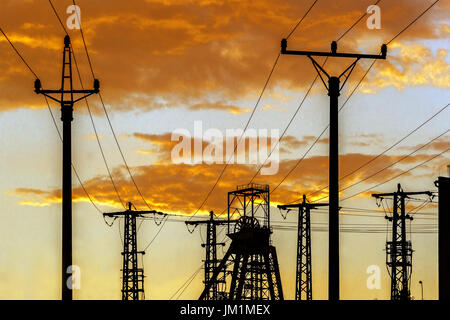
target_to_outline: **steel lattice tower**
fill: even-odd
[[[328,206],[328,203],[312,204],[307,202],[305,194],[303,197],[303,202],[298,204],[282,205],[278,205],[278,208],[282,210],[298,209],[297,257],[296,272],[296,283],[295,300],[312,300],[312,268],[311,245],[311,230],[310,217],[311,209],[322,206]]]
[[[212,277],[214,272],[220,262],[217,258],[217,246],[224,246],[226,243],[217,243],[217,226],[220,225],[228,224],[228,220],[215,220],[213,211],[210,211],[210,220],[190,221],[186,221],[186,225],[192,225],[196,226],[200,224],[206,224],[206,241],[201,245],[205,249],[204,272],[204,281],[205,287],[210,285],[210,289],[204,299],[205,300],[222,300],[226,299],[226,283],[225,281],[226,273],[225,269],[213,282]]]
[[[275,247],[271,245],[270,236],[272,232],[270,228],[270,202],[268,185],[248,184],[250,185],[238,186],[236,190],[228,193],[228,236],[232,241],[224,257],[212,275],[211,281],[215,282],[220,273],[226,270],[227,263],[231,262],[233,266],[229,293],[227,299],[232,300],[283,300],[283,294],[277,256]],[[210,294],[211,284],[206,286],[200,297],[202,301]],[[231,233],[230,226],[233,222],[235,229]]]
[[[144,211],[132,210],[132,203],[129,201],[127,210],[122,212],[104,213],[104,216],[116,218],[123,217],[124,219],[124,238],[122,256],[123,256],[122,277],[122,300],[142,300],[145,298],[144,289],[144,272],[143,267],[139,267],[138,258],[139,254],[145,254],[145,251],[137,251],[137,238],[136,221],[137,217],[141,217],[146,214],[163,215],[167,215],[165,214],[154,210]]]
[[[406,213],[405,202],[409,195],[427,195],[431,197],[432,193],[428,191],[420,192],[404,192],[399,183],[397,192],[380,194],[373,194],[372,196],[381,200],[385,197],[393,197],[393,211],[391,217],[385,216],[392,224],[392,240],[386,242],[386,266],[390,269],[391,285],[391,300],[411,300],[410,283],[410,279],[412,271],[412,256],[413,252],[411,240],[407,240],[406,220],[413,220],[412,216]]]
[[[143,254],[143,252],[137,252],[137,245],[136,222],[136,215],[131,212],[131,204],[129,204],[129,209],[124,216],[124,248],[122,253],[123,257],[122,278],[123,278],[122,285],[122,300],[139,300],[143,299],[144,291],[144,279],[143,268],[138,268],[138,254]]]

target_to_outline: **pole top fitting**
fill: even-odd
[[[65,47],[69,47],[70,43],[70,38],[67,34],[64,38],[64,41]]]
[[[35,93],[38,94],[41,92],[41,83],[40,79],[35,79],[34,85],[35,89]]]
[[[334,40],[331,44],[331,52],[334,54],[336,54],[337,48],[337,42],[335,41]]]
[[[94,79],[94,89],[95,93],[99,93],[100,83],[98,79]]]
[[[281,42],[281,52],[284,53],[286,52],[287,48],[287,39],[282,39]]]
[[[385,44],[384,43],[381,47],[381,54],[384,59],[386,58],[387,52],[387,45]]]

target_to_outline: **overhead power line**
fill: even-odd
[[[250,181],[250,183],[254,180],[266,163],[272,154],[275,149],[279,144],[284,137],[288,129],[301,108],[318,78],[318,75],[316,75],[310,86],[304,96],[302,100],[294,113],[291,117],[288,123],[283,132],[270,152],[263,163],[259,166],[256,172]],[[329,125],[323,130],[319,136],[314,142],[311,148],[310,147],[307,151],[296,164],[281,181],[273,190],[272,188],[272,193],[284,182],[287,177],[303,160],[307,156],[309,152],[320,139],[327,129],[328,129]],[[363,77],[355,87],[339,110],[341,111],[347,102],[359,86],[368,73],[374,65],[376,60],[374,60],[370,66],[366,71]],[[343,38],[346,34],[358,24],[361,19],[367,15],[367,12],[363,12],[365,13],[343,33],[337,40],[337,42]],[[328,62],[328,58],[327,56],[322,65],[322,68]],[[382,0],[378,0],[375,4],[376,5]]]
[[[374,157],[373,157],[355,169],[340,178],[339,181],[341,181],[357,172],[382,156],[402,142],[410,136],[416,132],[429,122],[446,109],[450,104],[450,102],[446,105],[435,113],[429,118],[423,122],[407,134],[392,145],[379,154]],[[307,197],[309,197],[315,194],[319,193],[327,188],[328,188],[328,184],[327,186],[323,187],[320,189],[307,195]]]
[[[115,142],[124,164],[126,169],[133,184],[140,197],[146,206],[150,209],[152,208],[150,206],[143,195],[134,178],[119,142],[107,110],[101,93],[99,93],[99,98],[109,126],[113,136]],[[80,32],[82,39],[85,51],[88,60],[90,71],[94,79],[95,75],[92,63],[83,32],[83,28],[81,26],[81,22],[78,16],[77,12],[77,17],[80,27]],[[59,17],[55,9],[55,14]],[[73,4],[76,5],[75,1],[73,1]]]
[[[101,156],[103,160],[106,169],[110,180],[115,192],[120,204],[125,208],[126,208],[126,206],[120,195],[117,187],[112,176],[111,171],[107,162],[106,158],[96,127],[92,114],[89,103],[87,98],[84,98],[90,119],[94,132]],[[74,50],[72,48],[72,53],[74,60],[80,84],[82,88],[83,89],[85,88],[84,87],[80,72],[76,58]]]
[[[340,192],[344,191],[365,181],[366,181],[371,178],[392,167],[396,164],[410,157],[422,149],[429,145],[449,132],[449,130],[445,131],[426,143],[422,145],[418,148],[406,155],[388,165],[364,178],[341,189],[338,191]],[[328,198],[328,196],[324,196],[319,199],[313,201],[313,202],[317,202],[324,199]]]
[[[201,204],[191,217],[190,216],[189,221],[199,212],[209,198],[211,194],[221,179],[231,160],[234,156],[238,146],[241,141],[258,106],[270,80],[277,64],[281,54],[278,53],[270,72],[259,95],[257,100],[254,106],[251,114],[245,126],[243,131],[234,148],[234,150],[220,173],[213,186],[209,191]]]
[[[388,42],[387,41],[387,45],[388,45],[397,38],[411,26],[418,20],[427,12],[436,4],[441,0],[437,0],[430,5],[418,16],[413,20],[398,33]]]
[[[99,93],[99,97],[110,128],[114,138],[116,144],[127,171],[133,184],[142,200],[149,209],[151,209],[148,203],[145,199],[136,182],[132,174],[121,147],[119,143],[114,129],[104,103],[101,93]],[[89,64],[91,74],[95,77],[93,68],[91,60],[87,46],[84,38],[84,34],[82,30],[81,23],[77,13],[76,12],[77,17],[80,27],[80,32],[82,37],[83,43]],[[51,0],[48,0],[57,18],[60,23],[63,30],[66,34],[68,34],[66,29],[60,18],[60,17]],[[76,5],[75,1],[72,2]]]
[[[354,28],[367,14],[367,11],[365,11],[360,17],[360,18],[356,20],[354,24],[341,35],[337,40],[337,41],[341,40],[344,36]],[[374,5],[378,5],[381,0],[377,0]]]
[[[112,176],[111,171],[107,162],[106,157],[104,153],[102,145],[99,138],[88,100],[89,99],[85,98],[84,99],[89,115],[90,119],[96,139],[99,149],[102,158],[110,180],[116,195],[122,207],[126,208],[125,204],[120,195],[117,187]],[[81,76],[79,68],[74,49],[72,44],[70,44],[72,48],[72,55],[74,59],[76,69],[81,87],[84,89],[84,85]],[[68,35],[67,30],[62,22],[58,13],[51,0],[49,0],[50,5],[62,28],[65,34]],[[78,20],[80,23],[79,19]]]
[[[427,163],[435,159],[444,154],[450,150],[450,148],[447,149],[441,152],[411,168],[387,180],[369,188],[357,193],[343,199],[340,201],[344,201],[352,198],[358,195],[366,192],[372,190],[370,189],[376,188],[397,178]]]
[[[328,124],[311,146],[296,163],[292,169],[285,175],[281,181],[272,192],[276,190],[287,178],[301,163],[307,155],[317,143],[328,128],[330,124]],[[429,6],[414,19],[405,27],[390,40],[386,43],[388,44],[399,37],[403,33],[407,30],[417,21],[440,0],[437,0]],[[374,60],[365,73],[361,79],[352,91],[338,111],[341,111],[348,101],[353,95],[353,94],[360,85],[374,65],[377,60]],[[342,39],[342,37],[348,32],[344,32],[344,34],[338,39]],[[358,19],[361,20],[362,18]],[[299,200],[294,200],[297,201]]]
[[[315,0],[302,17],[290,32],[287,36],[286,39],[289,39],[290,37],[295,31],[302,22],[306,17],[312,9],[316,4],[318,0]]]
[[[37,79],[38,77],[37,75],[26,60],[25,59],[10,40],[2,28],[0,28],[0,31],[4,36],[12,48],[35,78]],[[90,202],[96,210],[100,213],[102,212],[94,202],[91,196],[88,192],[80,178],[80,177],[73,163],[71,163],[72,168],[79,183],[83,191]],[[48,101],[46,97],[44,97],[47,105],[48,110],[50,114],[56,130],[59,137],[62,143],[62,136],[60,132]]]
[[[4,29],[0,28],[0,31],[8,42],[12,48],[16,53],[28,69],[34,76],[36,78],[38,78],[36,73],[34,71],[30,66],[19,52],[3,30]]]

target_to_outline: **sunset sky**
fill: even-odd
[[[176,142],[171,141],[172,132],[182,128],[194,134],[194,121],[202,121],[203,131],[214,128],[225,134],[226,129],[244,129],[280,49],[280,44],[314,1],[228,0],[77,0],[81,10],[81,21],[95,76],[100,80],[102,97],[120,145],[137,185],[151,208],[173,214],[144,257],[146,299],[168,299],[200,267],[204,252],[200,245],[205,236],[203,226],[190,235],[180,215],[190,216],[199,208],[225,164],[173,163],[170,154]],[[0,299],[60,299],[61,227],[61,143],[44,99],[33,92],[34,77],[0,33],[0,220]],[[340,174],[345,175],[384,151],[447,105],[450,99],[450,58],[448,54],[450,34],[450,2],[442,0],[388,46],[387,60],[378,60],[340,113]],[[341,299],[390,299],[390,281],[385,265],[386,220],[370,194],[378,192],[394,192],[399,182],[405,191],[437,191],[434,182],[439,175],[446,175],[450,157],[448,152],[387,183],[373,187],[448,149],[450,145],[450,112],[447,108],[398,145],[358,172],[341,181],[342,188],[362,180],[441,135],[427,146],[379,174],[342,192],[341,199],[368,190],[342,203],[342,226],[362,232],[341,232]],[[73,262],[81,268],[81,289],[74,292],[74,299],[120,299],[122,255],[119,219],[109,228],[73,176]],[[60,84],[64,32],[47,0],[0,0],[0,26],[40,79],[45,89],[58,89]],[[285,129],[317,73],[307,57],[282,55],[249,124],[250,129]],[[122,209],[103,162],[85,101],[75,104],[72,131],[73,163],[87,191],[103,213]],[[329,98],[322,83],[318,79],[281,141],[279,171],[274,175],[257,175],[254,181],[275,188],[303,155],[329,122]],[[288,49],[329,51],[331,41],[338,39],[376,0],[319,0],[288,40]],[[364,18],[338,42],[338,51],[375,54],[435,0],[381,0],[381,29],[369,29]],[[308,155],[271,195],[273,224],[294,226],[297,220],[293,213],[284,221],[276,205],[290,202],[328,185],[328,134],[327,130]],[[436,231],[438,205],[431,203],[418,212],[412,222],[413,268],[411,291],[416,300],[420,298],[419,280],[423,281],[425,299],[437,299],[437,233],[418,232],[428,228]],[[131,181],[109,126],[98,95],[88,99],[99,138],[121,198],[141,209],[148,209]],[[312,213],[313,299],[326,299],[328,262],[327,211]],[[250,181],[258,168],[257,164],[229,164],[222,178],[195,218],[203,219],[211,209],[220,214],[226,207],[227,192]],[[294,299],[295,281],[296,231],[275,229],[272,238],[277,249],[285,298]],[[69,31],[84,86],[90,88],[93,80],[79,29]],[[373,60],[361,60],[340,95],[340,106],[362,78]],[[144,249],[161,227],[149,220],[144,222],[139,230],[138,247]],[[366,268],[377,264],[381,270],[381,290],[368,290]],[[197,299],[203,287],[201,271],[180,299]],[[330,74],[339,74],[353,61],[345,59],[329,59],[325,67]],[[69,16],[66,10],[73,0],[52,0],[64,24]],[[61,128],[59,105],[50,102],[57,124]],[[312,201],[328,194],[326,189],[313,195]],[[422,203],[410,201],[407,210],[413,210]],[[344,208],[364,208],[372,211],[354,212]],[[74,65],[74,87],[80,88]],[[378,233],[363,232],[376,228]]]

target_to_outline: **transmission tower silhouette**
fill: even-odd
[[[311,226],[310,217],[311,209],[315,209],[318,207],[328,206],[328,203],[324,203],[312,204],[307,201],[306,195],[303,195],[303,202],[298,204],[278,205],[279,210],[287,210],[288,212],[293,209],[298,209],[297,213],[298,215],[297,252],[296,275],[296,281],[295,300],[312,300],[312,268],[311,245]]]
[[[195,226],[205,224],[206,226],[206,241],[201,246],[205,249],[204,272],[204,285],[210,288],[207,295],[204,298],[204,300],[223,300],[227,298],[226,287],[226,270],[223,270],[219,276],[213,281],[212,280],[213,274],[221,260],[218,260],[217,255],[217,246],[225,246],[225,242],[217,242],[217,226],[229,224],[227,220],[214,220],[214,211],[210,211],[210,220],[186,221],[186,225],[191,225]]]
[[[413,217],[406,212],[405,199],[412,195],[427,195],[432,197],[431,191],[413,192],[404,192],[399,183],[396,192],[388,193],[373,194],[371,195],[379,201],[382,201],[384,197],[393,197],[393,210],[391,218],[386,215],[385,218],[392,223],[392,240],[386,242],[386,266],[390,269],[391,285],[391,300],[411,300],[410,285],[410,279],[412,271],[412,258],[413,252],[411,240],[407,238],[406,220],[413,220]]]
[[[137,238],[136,219],[149,214],[165,216],[167,214],[153,210],[146,211],[132,210],[132,203],[129,201],[127,210],[119,212],[103,213],[104,217],[119,218],[124,218],[124,228],[123,233],[124,235],[122,257],[123,255],[122,278],[122,300],[142,300],[145,298],[144,285],[144,271],[143,266],[139,267],[138,256],[139,254],[144,255],[146,251],[138,251]]]

